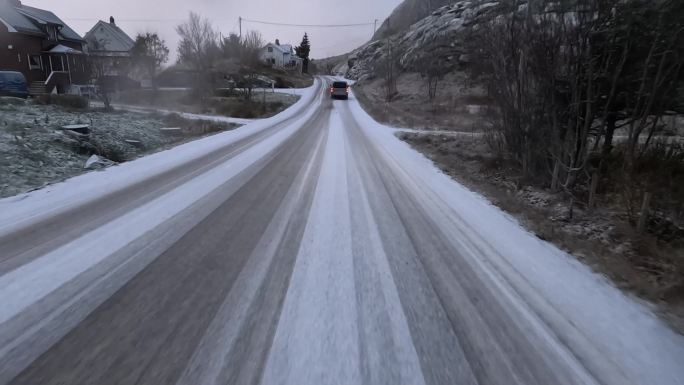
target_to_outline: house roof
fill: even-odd
[[[95,40],[99,41],[103,46],[97,49],[90,48],[90,52],[129,52],[135,44],[134,40],[129,36],[115,24],[103,21],[98,21],[94,27],[85,35],[86,41],[91,42]],[[102,34],[107,37],[103,39]]]
[[[51,53],[55,53],[74,54],[80,54],[84,53],[80,51],[60,44],[54,47],[47,52]]]
[[[0,1],[0,19],[8,28],[11,32],[15,32],[45,36],[46,34],[40,26],[50,24],[59,26],[59,39],[63,40],[82,41],[84,40],[71,28],[52,12],[24,5],[18,2],[14,3],[6,1]]]
[[[292,45],[286,44],[277,45],[273,43],[268,43],[264,48],[272,47],[277,50],[283,53],[292,53]]]

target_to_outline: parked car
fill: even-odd
[[[347,100],[350,90],[348,83],[343,81],[337,81],[332,83],[330,90],[331,98],[335,99],[339,98]]]
[[[29,92],[27,81],[22,73],[14,71],[0,71],[0,96],[6,96],[22,98],[28,98]]]

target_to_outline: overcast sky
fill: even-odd
[[[141,32],[157,32],[166,40],[175,61],[178,39],[174,29],[192,10],[209,18],[224,35],[238,31],[238,17],[273,22],[300,24],[351,24],[378,21],[378,26],[402,0],[186,0],[59,0],[22,0],[24,4],[52,11],[83,36],[98,20],[108,21],[112,15],[120,27],[132,37]],[[243,33],[247,30],[259,30],[267,42],[279,38],[282,43],[299,44],[304,32],[308,32],[312,46],[312,58],[322,58],[348,52],[369,40],[373,32],[373,26],[336,28],[292,27],[264,25],[244,22]]]

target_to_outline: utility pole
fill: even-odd
[[[239,36],[241,40],[242,37],[242,18],[240,15],[239,20]]]
[[[375,36],[377,29],[377,27],[378,19],[375,19],[374,22],[374,33],[373,35]]]

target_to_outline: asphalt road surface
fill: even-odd
[[[107,193],[0,233],[0,384],[175,384],[179,385],[220,384],[454,384],[539,385],[560,384],[681,384],[684,379],[684,343],[642,305],[627,297],[561,253],[524,232],[517,224],[470,193],[444,190],[447,178],[435,171],[422,171],[420,161],[399,154],[410,150],[390,135],[379,137],[367,119],[359,118],[357,101],[331,101],[325,94],[325,79],[318,79],[314,92],[295,116],[273,120],[267,127],[217,145],[203,155]],[[450,199],[456,197],[464,207],[461,212]],[[476,225],[477,217],[491,225]],[[521,241],[501,243],[512,236]]]

